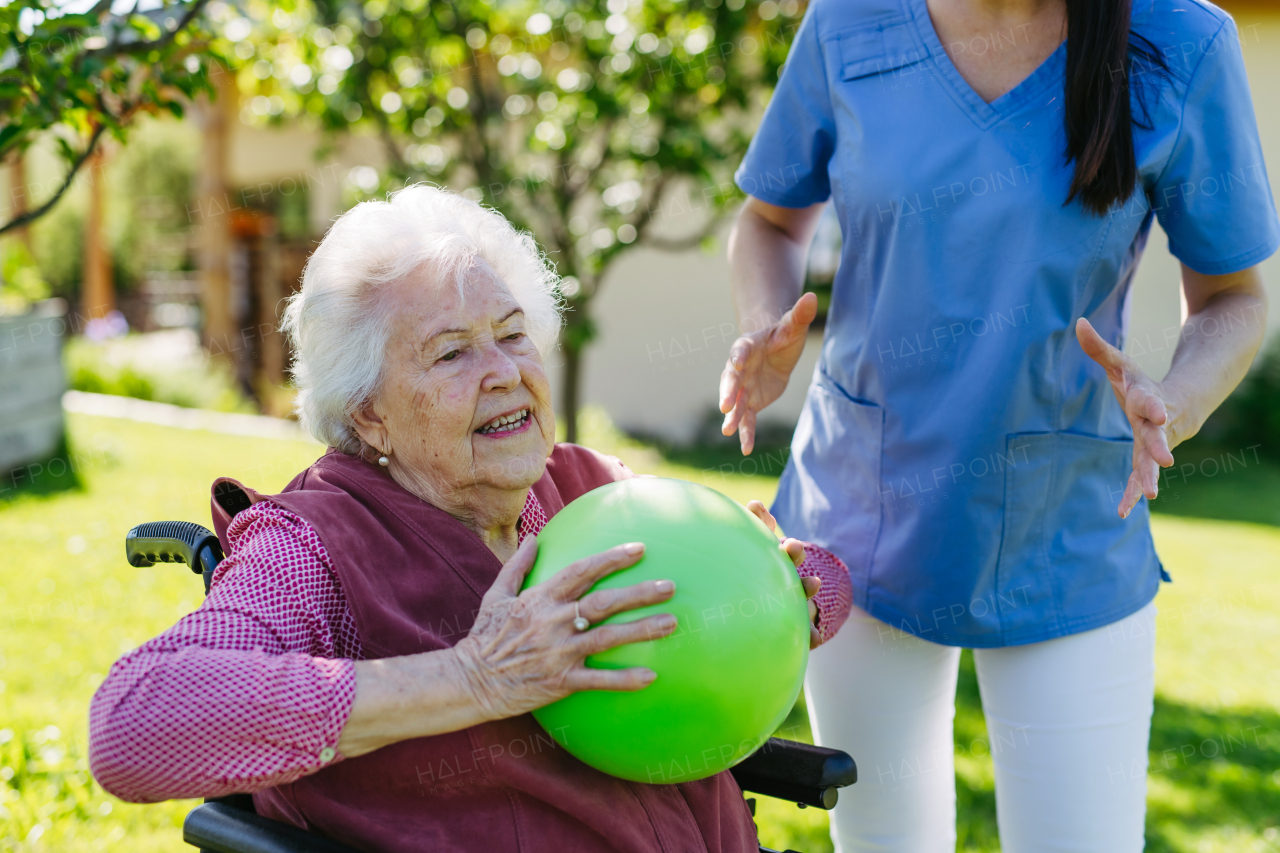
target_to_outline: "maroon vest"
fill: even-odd
[[[330,766],[294,782],[254,794],[261,814],[306,828],[367,851],[571,853],[614,850],[626,853],[755,853],[758,844],[752,820],[736,782],[728,772],[694,783],[655,785],[627,782],[591,768],[567,753],[527,714],[442,735],[405,741]],[[493,582],[502,565],[474,533],[452,517],[400,488],[382,469],[332,449],[270,500],[308,521],[316,529],[334,565],[368,659],[450,648],[470,631],[483,594]],[[549,517],[584,492],[629,475],[618,463],[584,448],[557,445],[534,491]]]

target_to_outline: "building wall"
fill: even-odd
[[[343,186],[353,168],[367,166],[379,170],[385,167],[386,155],[381,143],[374,136],[359,134],[345,136],[322,158],[318,157],[323,141],[320,134],[299,124],[291,127],[266,129],[237,123],[232,127],[228,167],[228,179],[231,186],[244,189],[251,203],[256,195],[264,199],[271,194],[290,194],[305,186],[308,196],[310,225],[314,233],[324,233],[332,219],[342,212]]]

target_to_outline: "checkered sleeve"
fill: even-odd
[[[823,644],[834,637],[849,615],[852,603],[852,586],[847,567],[839,557],[827,550],[811,543],[804,543],[805,559],[797,570],[801,577],[817,577],[821,579],[821,587],[814,599],[818,609],[818,629]]]
[[[328,556],[314,528],[285,509],[263,501],[239,514],[228,531],[232,551],[217,571],[211,592],[201,607],[158,636],[118,660],[92,700],[90,715],[90,764],[102,787],[124,800],[139,802],[255,791],[294,780],[338,759],[335,746],[355,698],[354,660],[362,657],[354,621]]]

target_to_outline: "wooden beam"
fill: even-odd
[[[12,154],[8,166],[8,181],[9,203],[3,207],[11,211],[11,218],[18,218],[29,210],[29,187],[27,183],[25,165],[25,152],[19,149]],[[33,250],[30,228],[25,225],[15,230],[15,234],[25,245],[29,253]]]
[[[227,174],[232,123],[238,120],[238,93],[233,73],[216,63],[211,63],[210,74],[217,96],[212,102],[204,96],[197,105],[196,117],[203,134],[203,147],[196,202],[191,211],[199,248],[199,271],[203,320],[202,343],[214,356],[229,360],[239,321],[235,316],[231,297],[230,260],[233,244],[229,215],[230,193]]]
[[[116,308],[111,256],[104,229],[105,163],[105,154],[102,147],[97,147],[90,157],[88,164],[89,190],[89,203],[84,235],[84,250],[82,276],[81,309],[83,316],[90,319],[100,319]]]

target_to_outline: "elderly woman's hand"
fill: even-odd
[[[343,757],[354,757],[402,740],[456,731],[491,720],[509,718],[543,706],[580,690],[639,690],[653,682],[657,674],[643,667],[615,670],[586,668],[585,657],[620,645],[668,636],[678,627],[674,615],[654,615],[623,624],[602,625],[579,633],[572,624],[579,611],[592,625],[622,612],[670,600],[675,588],[673,581],[661,580],[584,594],[601,578],[635,564],[645,551],[640,543],[626,544],[575,562],[541,584],[521,592],[520,588],[535,559],[537,541],[530,536],[505,565],[483,599],[471,632],[453,648],[400,657],[355,662],[357,685],[355,700],[336,746]]]
[[[818,612],[814,599],[821,586],[821,580],[816,577],[803,577],[801,579],[808,605],[810,624],[810,648],[817,648],[822,642],[817,626]],[[804,545],[798,540],[788,537],[780,542],[779,546],[798,569],[805,560]],[[767,525],[770,531],[777,535],[777,527],[775,519],[759,500],[748,501],[747,508]]]
[[[664,637],[676,630],[676,617],[665,613],[625,623],[599,626],[580,632],[572,625],[578,613],[593,625],[613,615],[671,599],[675,586],[671,580],[650,581],[618,589],[602,589],[583,596],[601,578],[635,564],[645,552],[642,543],[628,543],[575,562],[541,584],[522,591],[520,587],[533,564],[536,551],[534,537],[527,538],[484,597],[471,633],[454,648],[474,698],[491,720],[512,717],[543,706],[580,690],[636,691],[652,683],[657,674],[647,668],[599,669],[584,666],[585,657],[625,644]]]

